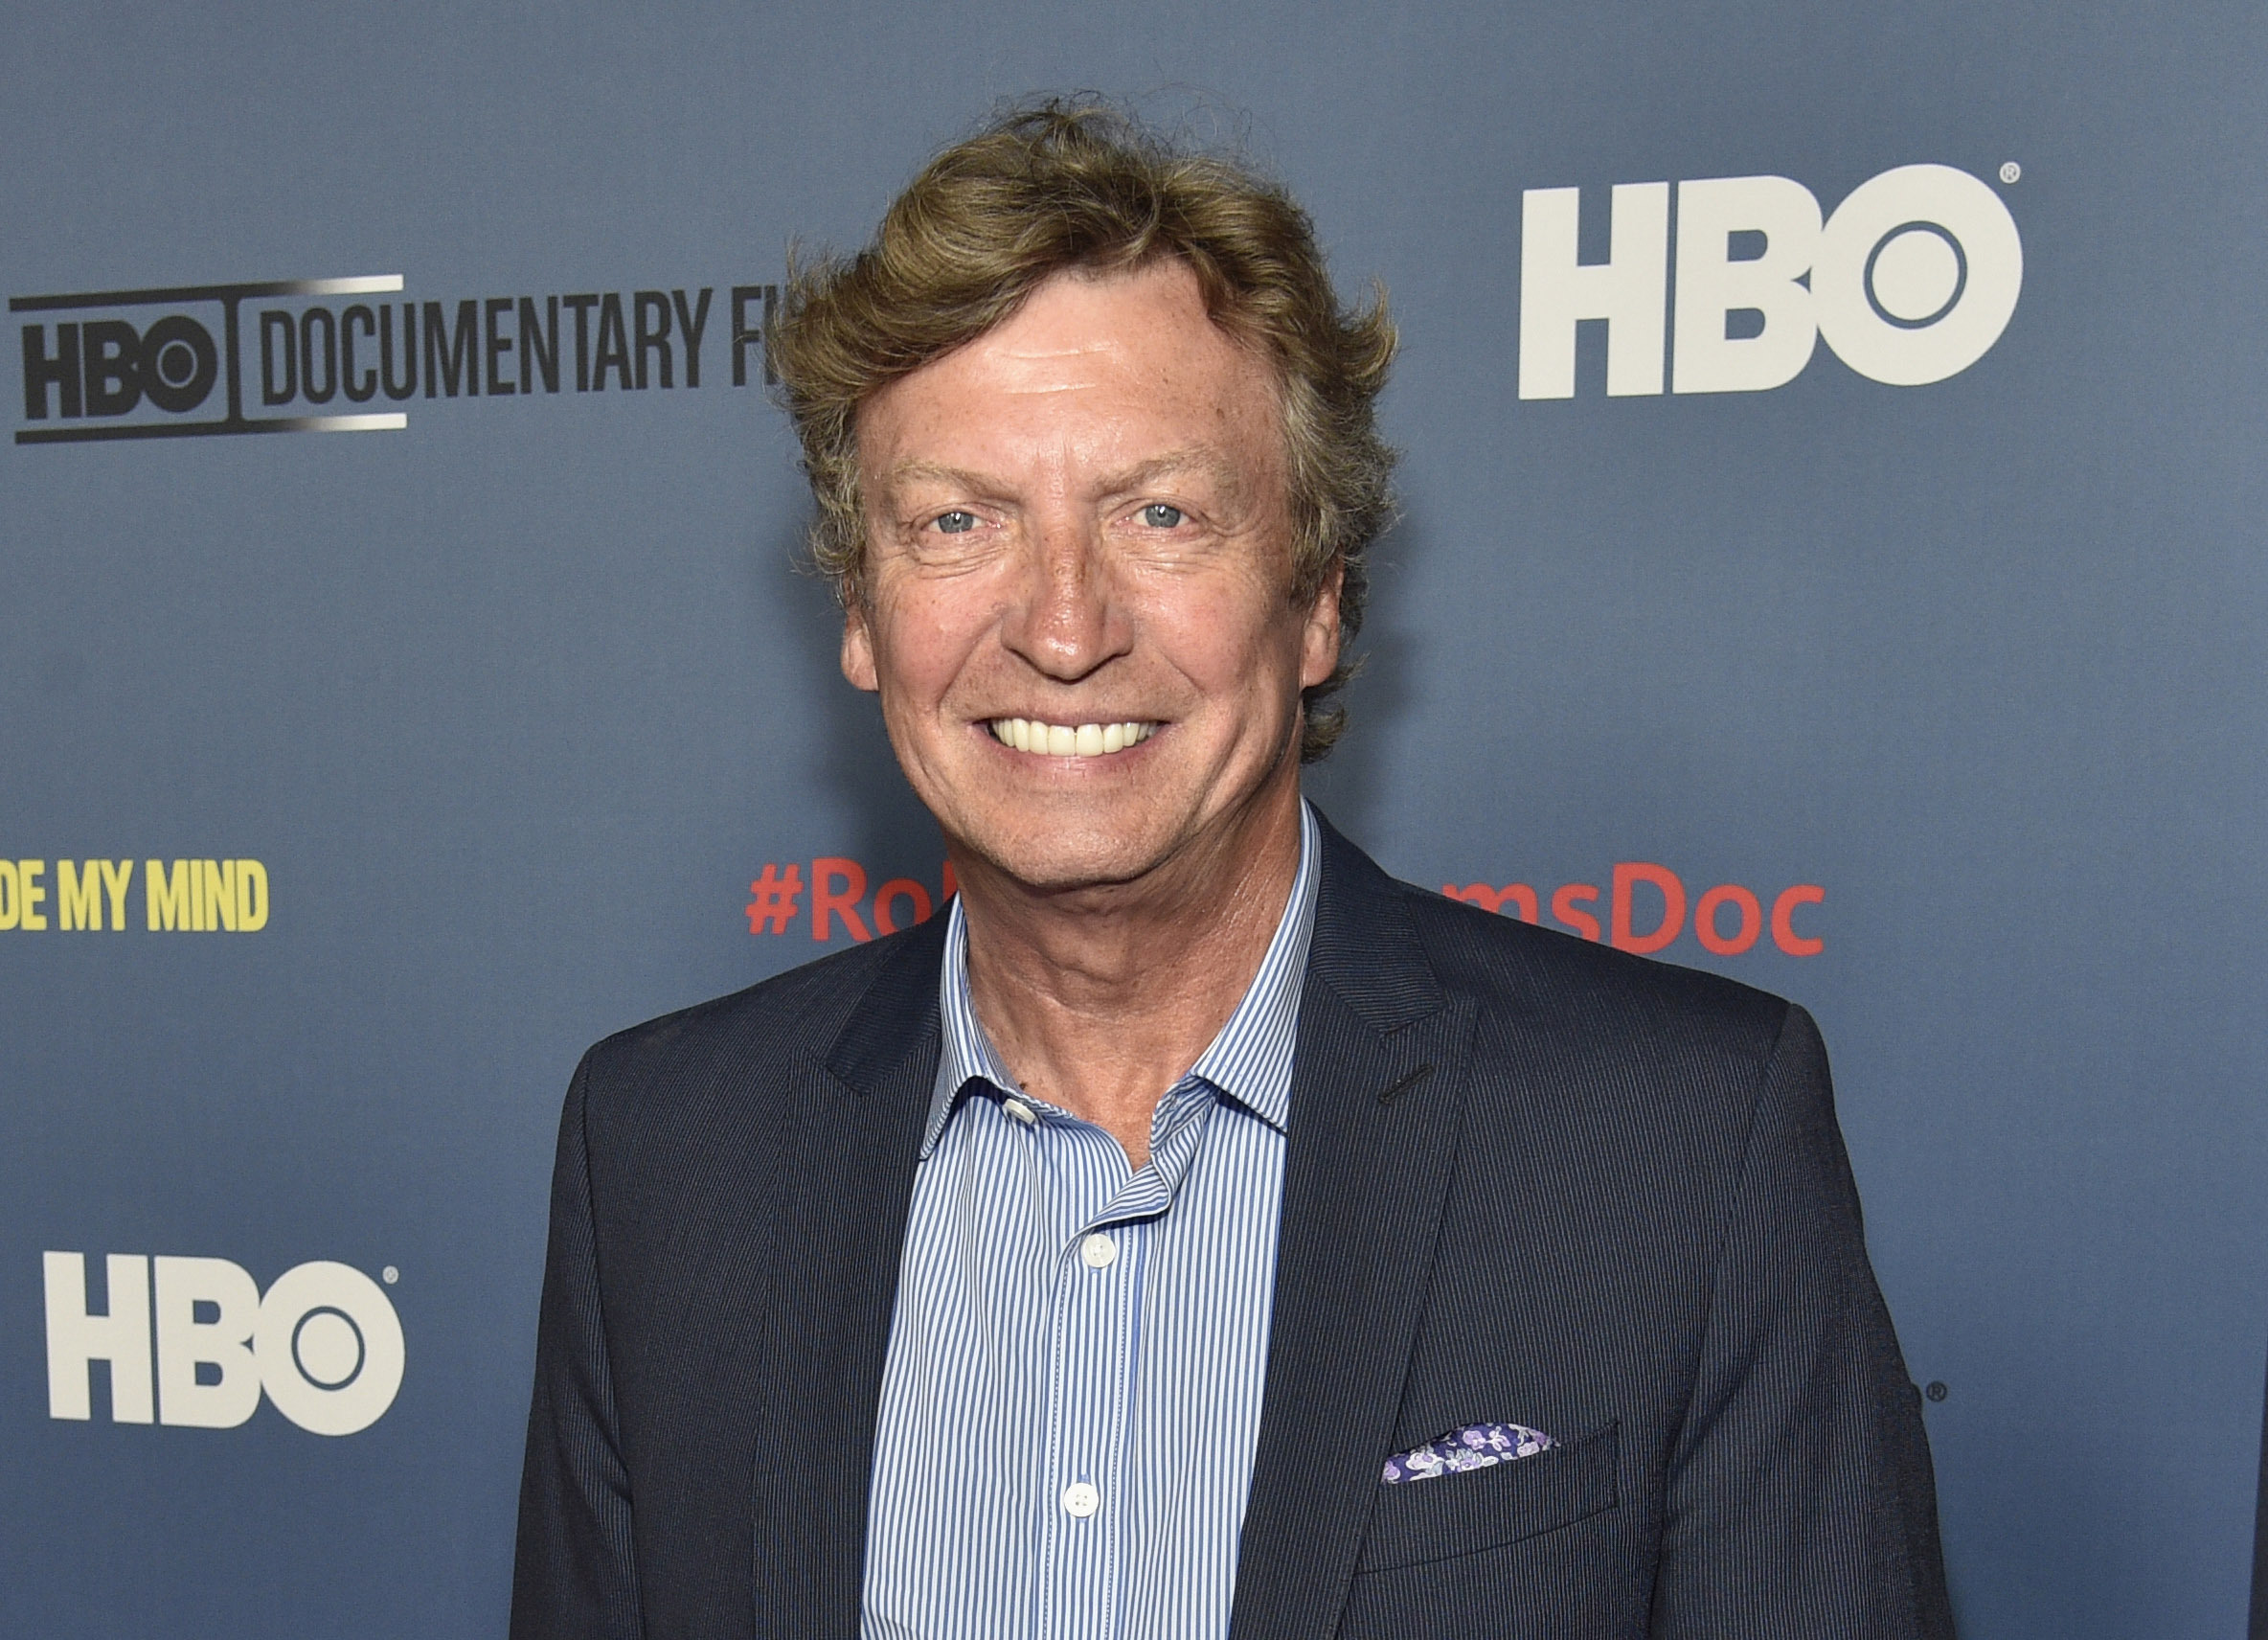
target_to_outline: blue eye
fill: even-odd
[[[1141,516],[1145,525],[1159,529],[1173,529],[1185,520],[1185,515],[1181,509],[1166,504],[1152,503],[1144,508]]]
[[[956,510],[945,512],[933,521],[935,526],[941,533],[951,534],[965,533],[974,529],[978,522],[974,514],[964,511]]]

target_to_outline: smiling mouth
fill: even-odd
[[[1091,758],[1114,754],[1146,740],[1160,727],[1156,722],[1132,721],[1099,724],[1061,725],[1019,718],[991,719],[986,726],[1000,743],[1019,751],[1061,758]]]

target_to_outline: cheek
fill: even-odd
[[[967,670],[993,620],[984,604],[919,583],[878,593],[872,624],[876,665],[883,694],[910,704],[928,704],[940,699]]]
[[[1150,627],[1161,649],[1177,670],[1208,696],[1246,699],[1294,692],[1303,658],[1304,626],[1285,608],[1280,592],[1273,587],[1248,586],[1223,587],[1216,584],[1199,596],[1173,600],[1169,607],[1150,610]]]

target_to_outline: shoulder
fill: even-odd
[[[1468,1011],[1473,1024],[1466,1094],[1487,1125],[1521,1128],[1543,1142],[1686,1155],[1711,1167],[1741,1151],[1766,1082],[1784,1042],[1816,1042],[1805,1014],[1783,999],[1723,977],[1651,960],[1470,905],[1391,877],[1345,837],[1327,831],[1326,873],[1312,958],[1321,978],[1376,1024],[1411,1018],[1444,1005]],[[1822,1059],[1817,1091],[1826,1093]]]
[[[1480,1018],[1557,1044],[1562,1050],[1675,1046],[1751,1059],[1770,1054],[1793,1008],[1783,999],[1717,975],[1666,964],[1481,908],[1393,877],[1326,821],[1324,825],[1324,875],[1311,962],[1368,1017],[1410,1016],[1453,996],[1466,998]]]
[[[902,988],[919,996],[925,971],[927,991],[934,995],[941,917],[922,925],[833,953],[742,990],[618,1031],[588,1049],[576,1075],[577,1091],[594,1121],[634,1106],[642,1116],[730,1088],[745,1098],[786,1090],[824,1071],[829,1055],[882,979],[895,974]]]
[[[1396,879],[1392,891],[1444,988],[1474,996],[1485,1008],[1519,1017],[1529,1024],[1576,1034],[1605,1032],[1643,1038],[1678,1037],[1741,1054],[1770,1053],[1793,1007],[1786,999],[1715,974],[1643,957],[1471,905]]]
[[[1514,1134],[1554,1158],[1564,1185],[1594,1200],[1651,1197],[1663,1206],[1681,1201],[1693,1222],[1716,1219],[1746,1154],[1779,1066],[1796,1071],[1806,1108],[1832,1112],[1824,1057],[1808,1014],[1784,999],[1728,979],[1630,954],[1397,883],[1396,896],[1447,997],[1467,999],[1475,1017],[1466,1090],[1476,1133]]]

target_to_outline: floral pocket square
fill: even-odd
[[[1556,1444],[1548,1434],[1514,1424],[1491,1423],[1467,1425],[1407,1452],[1387,1459],[1382,1481],[1392,1484],[1421,1480],[1530,1457],[1554,1447]]]

